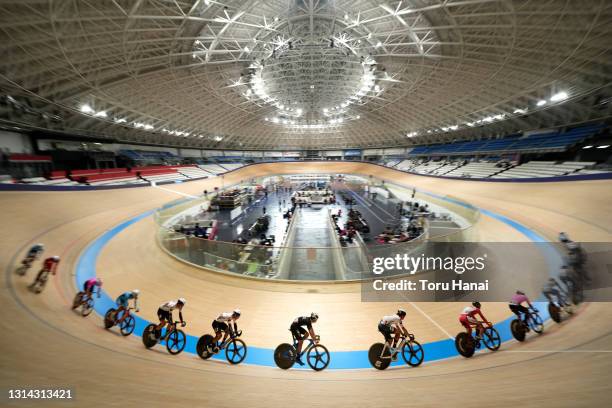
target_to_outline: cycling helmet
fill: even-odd
[[[313,312],[312,312],[310,317],[311,319],[311,321],[315,322],[317,321],[319,317],[318,318],[318,314],[317,314]]]
[[[42,243],[38,243],[34,245],[34,247],[40,249],[40,250],[44,249],[44,245]]]
[[[186,302],[185,298],[180,297],[179,299],[178,297],[178,302],[184,305],[186,304]]]
[[[57,256],[53,256],[52,259],[53,261],[58,262],[60,259],[60,257],[56,255]]]
[[[398,309],[399,310],[395,313],[401,318],[404,318],[406,315],[406,311],[402,309]]]
[[[140,290],[139,289],[136,289],[132,290],[132,293],[136,296],[138,296],[140,294]]]
[[[103,283],[101,278],[98,277],[97,280],[99,286],[101,287]]]
[[[232,314],[237,317],[241,316],[241,312],[240,309],[236,308],[237,309],[234,309]]]
[[[569,238],[565,232],[560,232],[558,237],[559,241],[565,243],[570,241]]]
[[[480,302],[476,301],[474,301],[473,303],[472,301],[472,306],[474,306],[476,308],[480,309],[481,305]]]
[[[519,295],[525,295],[525,294],[524,292],[520,290],[516,290],[516,294]]]

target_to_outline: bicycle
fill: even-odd
[[[112,308],[107,311],[104,318],[104,326],[107,330],[118,324],[120,329],[120,333],[124,336],[128,336],[132,334],[134,330],[135,326],[135,318],[130,314],[130,310],[135,310],[131,307],[127,309],[122,311],[119,317],[116,309]]]
[[[88,316],[93,311],[94,307],[94,300],[92,296],[83,291],[81,291],[76,294],[72,305],[72,309],[75,310],[81,306],[81,315],[84,317]]]
[[[230,334],[224,342],[217,342],[218,351],[214,352],[210,351],[213,342],[214,336],[207,334],[200,337],[196,346],[197,353],[202,359],[207,360],[224,349],[227,361],[231,364],[235,365],[240,363],[245,359],[247,352],[247,347],[244,341],[239,338],[243,332],[238,330],[237,334],[230,330]]]
[[[37,294],[41,293],[45,286],[48,279],[49,271],[44,271],[38,276],[37,276],[35,281],[30,285],[29,286],[30,290]]]
[[[533,330],[536,334],[542,334],[544,327],[543,321],[539,314],[538,310],[534,308],[529,308],[527,314],[527,325],[523,320],[519,318],[513,319],[510,326],[513,337],[517,340],[521,342],[525,340],[526,334],[529,330]]]
[[[368,353],[368,358],[372,366],[379,370],[385,370],[391,363],[393,361],[397,360],[397,355],[401,350],[404,361],[412,367],[418,367],[424,360],[424,351],[421,345],[415,340],[413,335],[409,335],[408,338],[406,336],[402,336],[399,345],[394,349],[390,348],[387,343],[376,343],[371,346]]]
[[[156,326],[155,324],[149,324],[145,329],[142,336],[142,341],[146,348],[151,348],[161,341],[165,341],[168,352],[173,355],[177,355],[183,351],[186,345],[186,335],[181,329],[177,329],[177,325],[180,321],[176,321],[171,324],[170,330],[166,330],[166,333],[162,336],[161,330],[157,331],[155,330]]]
[[[15,271],[17,275],[24,276],[31,267],[33,262],[36,260],[36,256],[26,256],[22,261],[20,266]]]
[[[491,325],[488,325],[483,332],[483,337],[479,338],[465,332],[462,332],[457,335],[455,339],[455,345],[458,352],[464,357],[469,358],[473,356],[476,350],[480,348],[482,342],[490,351],[497,351],[501,345],[501,339],[499,334],[495,328]]]
[[[281,344],[274,350],[274,359],[277,366],[282,369],[286,370],[292,367],[299,356],[300,359],[305,354],[308,365],[315,371],[320,371],[324,369],[329,365],[330,359],[330,355],[328,349],[324,346],[315,342],[320,340],[320,336],[317,335],[314,340],[311,338],[307,339],[308,345],[298,356],[297,349],[298,340],[293,335],[293,345],[286,343]]]

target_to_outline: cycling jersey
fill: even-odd
[[[232,319],[233,313],[229,312],[223,312],[225,313],[221,313],[215,320],[220,323],[226,323],[231,321]]]
[[[466,315],[473,318],[474,317],[477,315],[481,316],[482,318],[482,314],[480,310],[481,309],[471,306],[467,306],[469,307],[464,308],[461,314],[462,315]]]
[[[54,273],[58,263],[58,261],[56,261],[52,258],[48,258],[44,261],[43,265],[43,269],[47,271]]]
[[[310,329],[312,326],[312,320],[310,316],[302,316],[304,317],[299,317],[293,320],[292,326],[308,326]]]
[[[516,305],[520,305],[524,302],[528,303],[529,304],[530,302],[527,296],[519,294],[514,294],[511,299],[510,302],[510,304]]]
[[[166,302],[161,305],[160,305],[159,309],[164,310],[162,311],[170,312],[178,308],[178,300],[176,301],[170,301]]]
[[[94,290],[96,286],[100,286],[98,281],[97,278],[91,278],[85,282],[84,288],[87,290],[91,290],[92,291]]]
[[[135,294],[133,292],[129,291],[125,292],[118,297],[117,296],[116,303],[118,305],[127,308],[129,304],[129,300],[131,299],[135,299],[137,298]]]
[[[30,257],[34,257],[38,255],[40,254],[38,253],[42,253],[43,249],[42,247],[38,246],[32,246],[28,252],[27,256]]]
[[[397,325],[403,325],[402,322],[401,318],[397,315],[392,315],[388,316],[384,316],[381,320],[380,323],[388,326]]]

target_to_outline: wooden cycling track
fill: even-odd
[[[3,315],[0,384],[4,393],[7,388],[72,387],[75,391],[74,406],[116,405],[250,407],[282,407],[296,403],[318,406],[451,406],[461,404],[488,406],[606,406],[612,389],[612,312],[606,303],[583,304],[577,316],[561,325],[547,326],[544,336],[522,343],[506,342],[499,352],[480,354],[471,359],[456,358],[426,364],[416,369],[362,370],[330,370],[317,373],[307,370],[282,370],[257,366],[232,366],[212,361],[205,362],[190,354],[172,356],[160,347],[146,351],[138,337],[126,338],[103,329],[99,315],[84,319],[71,312],[69,305],[75,292],[74,274],[75,262],[87,245],[107,230],[125,220],[187,194],[200,194],[204,190],[267,174],[340,173],[368,175],[454,197],[513,219],[553,240],[561,229],[578,241],[612,242],[612,180],[541,183],[498,183],[455,180],[418,176],[359,162],[268,163],[250,166],[217,178],[168,186],[72,192],[0,192],[1,229],[0,250],[4,276],[0,284]],[[184,313],[189,334],[199,335],[210,331],[210,322],[217,313],[238,306],[243,310],[242,328],[248,345],[270,348],[288,340],[287,327],[293,317],[315,310],[322,316],[316,328],[329,350],[363,350],[380,337],[376,330],[377,319],[398,307],[393,303],[361,303],[357,284],[316,284],[259,282],[196,269],[165,254],[156,244],[154,220],[149,216],[120,233],[104,248],[97,262],[97,272],[105,281],[104,288],[111,296],[136,287],[142,289],[141,316],[153,321],[158,303],[183,295],[189,301]],[[409,329],[423,342],[442,339],[461,330],[456,319],[463,304],[421,303],[407,304]],[[59,272],[40,296],[26,290],[38,264],[23,278],[12,273],[27,248],[34,242],[44,242],[47,254],[62,255]],[[478,226],[481,240],[508,242],[526,240],[523,236],[493,218],[483,215]],[[509,316],[505,304],[488,303],[484,306],[489,318],[496,321]],[[38,405],[20,400],[18,406]]]

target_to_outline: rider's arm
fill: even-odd
[[[101,294],[101,286],[96,287],[98,288],[97,293],[97,298],[100,298]]]
[[[402,335],[407,337],[409,334],[407,330],[401,321],[399,323],[399,327],[402,333]]]
[[[134,308],[137,313],[139,311],[138,304],[138,298],[136,298],[138,297],[134,298]]]
[[[478,314],[483,321],[484,322],[490,324],[490,323],[483,314],[481,310],[479,309],[476,313]]]
[[[184,324],[184,322],[182,314],[182,310],[180,308],[179,311],[179,318],[181,322],[181,324]]]
[[[312,324],[308,324],[308,326],[307,327],[310,335],[313,340],[315,339],[316,335],[313,328]]]
[[[233,323],[233,327],[234,333],[237,333],[238,332],[237,325],[236,321],[234,319]]]

